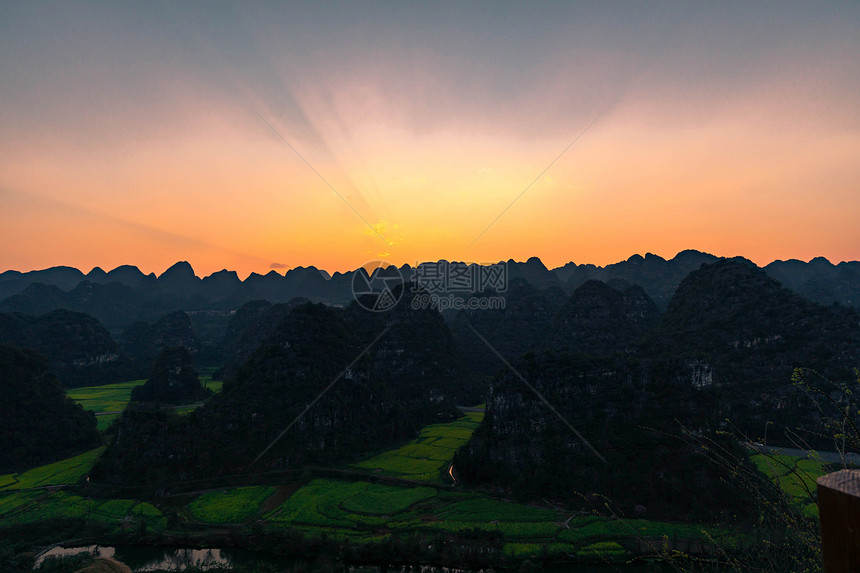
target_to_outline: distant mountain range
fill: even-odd
[[[192,353],[197,365],[223,367],[223,376],[231,376],[296,304],[310,301],[345,307],[353,302],[353,279],[365,269],[330,275],[314,267],[295,268],[282,275],[272,270],[267,275],[252,274],[242,282],[234,271],[223,270],[203,278],[197,277],[189,263],[180,261],[158,276],[141,272],[137,267],[125,265],[107,272],[97,267],[86,274],[69,266],[22,273],[10,270],[0,274],[0,342],[31,348],[43,353],[64,385],[98,384],[145,375],[164,346],[182,346]],[[442,314],[463,357],[468,378],[480,385],[499,368],[498,358],[470,329],[476,327],[497,351],[510,361],[531,350],[587,343],[600,346],[623,335],[629,344],[643,333],[666,308],[682,280],[692,272],[720,260],[709,254],[687,249],[669,260],[648,254],[603,267],[570,263],[550,271],[536,256],[524,262],[507,261],[503,289],[456,293],[461,299],[503,296],[505,307],[476,310],[446,310]],[[766,274],[811,301],[860,308],[860,262],[843,262],[835,266],[821,257],[806,263],[795,260],[773,262],[763,269]],[[628,331],[602,319],[622,307],[639,316],[639,326]],[[442,261],[398,269],[405,280],[426,275]],[[604,301],[597,280],[621,295]],[[591,290],[577,290],[591,283]],[[600,323],[601,334],[592,328]],[[590,304],[599,299],[604,306]]]
[[[354,271],[330,274],[313,266],[295,268],[282,275],[273,270],[265,275],[253,273],[242,282],[235,271],[223,270],[202,278],[196,276],[189,262],[177,262],[159,276],[144,273],[134,266],[124,265],[107,272],[97,267],[86,274],[72,267],[57,267],[24,273],[12,270],[0,273],[0,311],[39,315],[60,308],[87,313],[99,319],[109,330],[120,331],[138,321],[154,322],[168,312],[178,310],[189,311],[194,321],[194,312],[234,310],[251,300],[266,300],[272,303],[287,302],[299,296],[314,302],[341,305],[351,303]],[[719,257],[694,250],[684,250],[669,261],[653,254],[635,255],[624,261],[602,267],[589,264],[578,265],[572,262],[550,271],[536,256],[524,262],[507,261],[508,283],[521,279],[540,290],[557,287],[567,296],[588,280],[600,280],[621,291],[635,284],[642,288],[661,310],[665,309],[682,279],[705,263],[713,263]],[[860,308],[860,261],[844,262],[834,265],[820,256],[807,263],[798,260],[776,261],[763,268],[769,275],[804,297],[823,304],[837,303]],[[416,270],[407,264],[399,268],[406,280],[412,279]]]

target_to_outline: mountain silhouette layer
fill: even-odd
[[[141,272],[136,266],[124,265],[107,272],[97,267],[88,273],[69,267],[57,267],[24,273],[12,270],[0,273],[0,312],[15,312],[37,315],[59,308],[87,313],[97,318],[111,330],[123,330],[136,321],[154,322],[170,311],[234,310],[249,301],[263,299],[273,303],[288,302],[297,297],[328,304],[347,305],[353,300],[353,278],[358,270],[331,274],[312,266],[290,269],[284,276],[273,270],[264,275],[253,273],[242,282],[234,271],[223,270],[202,278],[197,277],[189,263],[180,261],[158,276]],[[536,256],[524,262],[503,261],[509,283],[522,279],[541,291],[556,287],[569,295],[587,280],[600,280],[619,290],[638,284],[661,310],[665,310],[676,289],[685,276],[705,263],[713,263],[719,257],[693,250],[685,250],[668,260],[653,254],[634,255],[624,261],[604,266],[569,263],[550,271]],[[764,268],[767,273],[797,293],[821,304],[835,303],[860,308],[860,262],[841,262],[836,266],[820,256],[807,263],[795,260],[772,262]],[[399,270],[405,281],[415,280],[422,265],[437,265],[446,261],[410,266],[405,264]]]

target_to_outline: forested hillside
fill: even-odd
[[[705,265],[683,281],[659,324],[628,353],[620,345],[613,356],[600,349],[588,355],[568,336],[571,346],[527,354],[513,365],[606,460],[606,464],[512,371],[503,371],[493,380],[483,424],[454,462],[463,477],[473,483],[498,484],[525,498],[555,497],[582,504],[591,494],[601,494],[632,512],[638,505],[662,516],[718,517],[721,511],[742,512],[744,501],[725,490],[726,469],[708,463],[705,445],[719,444],[731,449],[730,434],[742,440],[768,438],[770,443],[793,445],[797,442],[833,450],[835,429],[827,427],[806,388],[791,383],[794,367],[814,368],[834,381],[851,381],[860,355],[860,321],[855,310],[817,305],[790,292],[746,260],[732,259]],[[625,306],[605,307],[598,333],[605,332],[602,324],[625,324]],[[585,288],[594,292],[607,289],[596,284]]]
[[[429,422],[454,418],[453,395],[461,363],[440,315],[432,310],[416,311],[404,304],[401,311],[389,314],[369,313],[356,305],[344,311],[321,305],[307,304],[293,308],[223,387],[223,391],[194,412],[181,418],[161,409],[131,407],[120,420],[117,437],[95,469],[94,477],[116,484],[168,482],[202,476],[300,467],[307,463],[321,464],[356,459],[359,455],[414,438],[418,430]],[[255,466],[251,463],[289,426],[291,430],[283,435]]]
[[[13,471],[19,471],[39,464],[58,460],[94,447],[98,444],[95,415],[85,411],[65,395],[55,375],[42,357],[33,351],[0,345],[0,445],[0,474]]]

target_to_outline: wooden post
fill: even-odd
[[[817,479],[817,487],[823,562],[825,573],[853,573],[860,572],[860,470],[840,470]]]

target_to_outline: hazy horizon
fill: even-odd
[[[177,260],[160,270],[141,267],[133,263],[124,263],[115,267],[106,267],[99,265],[92,267],[82,268],[69,265],[54,265],[50,267],[27,269],[0,269],[0,274],[9,271],[15,271],[23,273],[41,271],[61,267],[74,268],[87,275],[98,268],[107,273],[122,266],[129,266],[137,268],[144,274],[160,276],[176,264],[189,263],[198,278],[205,278],[215,273],[224,271],[235,272],[243,282],[253,273],[263,275],[274,272],[282,276],[292,270],[312,267],[332,275],[336,273],[345,273],[357,270],[365,265],[357,265],[353,268],[331,270],[311,264],[288,267],[273,264],[267,269],[242,274],[234,269],[223,267],[210,272],[202,272],[192,263],[186,260]],[[561,268],[570,263],[578,265],[593,265],[600,268],[626,261],[636,256],[645,257],[649,255],[655,255],[667,261],[671,260],[684,251],[696,251],[722,258],[729,258],[740,257],[748,259],[762,269],[771,263],[793,260],[808,263],[817,258],[824,258],[833,265],[844,263],[859,262],[855,260],[832,261],[826,257],[818,256],[806,260],[793,257],[782,259],[775,259],[766,263],[761,263],[748,258],[741,254],[727,255],[720,255],[696,249],[684,249],[670,256],[664,256],[649,251],[633,253],[627,257],[604,264],[598,264],[587,261],[568,261],[559,265],[552,266],[536,256],[549,271]],[[397,264],[386,261],[398,267],[408,266],[415,267],[420,264],[437,262],[442,261],[472,264],[490,265],[510,262],[519,263],[524,263],[533,257],[528,257],[521,260],[511,258],[497,261],[462,261],[454,259],[442,259],[408,262]],[[378,261],[365,261],[365,263],[373,263]]]

